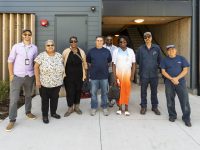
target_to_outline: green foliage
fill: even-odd
[[[2,102],[6,101],[9,95],[9,82],[7,81],[0,81],[0,102]]]

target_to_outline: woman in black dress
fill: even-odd
[[[80,102],[81,90],[83,82],[86,78],[86,68],[87,70],[86,56],[84,51],[78,47],[78,42],[77,37],[73,36],[69,38],[70,47],[64,50],[62,55],[63,55],[65,70],[65,75],[64,82],[66,93],[67,97],[66,95],[68,105],[68,109],[64,116],[66,117],[70,115],[74,111],[79,114],[82,114],[82,112],[79,107]]]

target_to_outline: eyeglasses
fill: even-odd
[[[71,40],[70,43],[76,43],[79,42],[75,40]]]
[[[49,46],[53,47],[55,45],[51,44],[53,45],[46,45],[47,47],[51,47]]]
[[[31,36],[31,34],[22,34],[25,36]]]
[[[148,37],[148,39],[152,37],[150,36],[145,36],[144,39],[147,39]]]

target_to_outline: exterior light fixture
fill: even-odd
[[[91,6],[91,11],[94,12],[96,11],[96,7],[95,6]]]
[[[137,19],[135,20],[134,21],[134,22],[139,23],[145,22],[144,21],[144,19]]]

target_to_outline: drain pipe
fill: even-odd
[[[198,17],[197,13],[198,11],[198,7],[197,5],[199,0],[193,0],[192,3],[192,25],[191,46],[191,60],[190,64],[191,62],[190,73],[190,89],[193,91],[190,91],[194,94],[197,94],[197,86],[198,82],[197,77],[198,68],[197,61],[198,45],[198,41],[197,43],[198,37],[198,32],[197,34],[198,26]]]

